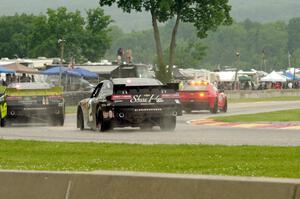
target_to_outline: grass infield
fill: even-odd
[[[211,119],[222,122],[270,122],[299,122],[300,120],[300,109],[290,109],[292,110],[287,110],[270,112],[254,114],[248,114],[229,116],[223,116],[211,117]]]
[[[76,113],[77,109],[77,106],[66,106],[65,112],[67,113],[65,114],[69,114]]]
[[[84,171],[107,170],[130,171],[194,174],[228,175],[239,176],[262,176],[275,177],[300,178],[300,147],[271,147],[249,146],[219,146],[197,145],[141,145],[119,144],[79,143],[46,142],[32,141],[12,141],[0,140],[0,169],[35,170],[70,171]]]

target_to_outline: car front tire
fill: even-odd
[[[82,108],[78,108],[77,115],[77,128],[81,129],[79,130],[84,130],[84,120],[83,113],[81,109]]]

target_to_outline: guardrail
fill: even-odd
[[[261,178],[239,177],[206,176],[192,175],[158,174],[119,172],[108,172],[102,171],[90,173],[54,172],[9,171],[0,171],[0,198],[7,199],[124,199],[183,199],[191,199],[195,198],[208,199],[300,199],[300,180],[294,179],[281,179]]]
[[[242,90],[234,91],[230,90],[226,91],[225,92],[228,97],[228,98],[233,99],[252,98],[267,98],[274,97],[293,96],[299,96],[300,98],[300,89],[289,89],[277,90],[272,89],[268,90]]]

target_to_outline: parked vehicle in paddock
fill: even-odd
[[[26,122],[33,120],[37,120],[45,122],[49,122],[51,125],[60,126],[64,126],[65,110],[65,104],[63,96],[61,87],[55,87],[49,84],[45,83],[32,82],[30,83],[14,83],[9,85],[6,90],[7,98],[6,97],[8,107],[7,122],[9,125],[20,120]]]
[[[5,91],[5,87],[1,86],[0,87],[0,127],[4,127],[6,122],[7,110],[6,96]]]
[[[187,113],[191,112],[193,110],[208,110],[212,113],[217,113],[219,110],[223,112],[227,112],[227,96],[225,95],[223,90],[218,90],[213,84],[209,83],[206,81],[198,80],[200,81],[192,80],[190,81],[184,82],[179,91],[181,103],[184,111]]]
[[[82,130],[86,127],[101,131],[106,131],[116,127],[139,127],[142,129],[146,128],[148,129],[158,125],[161,130],[166,130],[173,131],[176,126],[176,116],[182,115],[181,106],[178,91],[178,84],[171,84],[163,85],[159,80],[148,78],[117,78],[110,80],[105,80],[98,84],[94,90],[90,98],[80,101],[77,111],[77,127]]]

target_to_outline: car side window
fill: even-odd
[[[113,84],[109,81],[108,81],[104,83],[101,89],[100,94],[101,92],[104,96],[108,96],[113,94]]]
[[[91,96],[91,98],[94,98],[98,96],[103,85],[103,83],[101,83],[97,85],[93,92]]]

